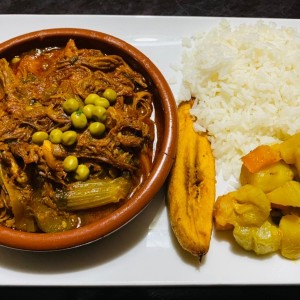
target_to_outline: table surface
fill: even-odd
[[[0,2],[0,14],[83,14],[106,15],[150,15],[173,16],[209,16],[242,17],[283,18],[296,19],[300,18],[300,3],[296,0],[185,0],[140,0],[136,1],[128,0],[95,1],[81,0],[41,0],[9,0]],[[109,299],[139,298],[148,299],[210,299],[216,296],[235,298],[252,299],[260,295],[263,299],[275,296],[290,296],[300,290],[297,286],[274,286],[270,287],[262,286],[212,286],[190,287],[186,286],[174,287],[146,287],[90,287],[79,287],[74,288],[52,287],[17,287],[3,287],[2,291],[14,299],[18,297],[37,299],[102,299],[99,297],[109,297]]]

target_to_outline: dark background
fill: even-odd
[[[107,0],[34,0],[2,0],[0,3],[0,14],[96,14],[151,15],[188,16],[216,16],[239,17],[290,18],[299,18],[300,14],[300,6],[299,1],[295,0],[201,0]]]
[[[279,18],[291,18],[296,19],[300,18],[300,1],[294,0],[179,0],[106,0],[91,1],[84,0],[0,0],[0,14],[75,14],[120,15],[149,15],[172,16],[213,16],[236,17]],[[34,299],[45,300],[51,299],[55,300],[62,299],[86,300],[95,299],[104,300],[127,299],[155,299],[159,300],[184,299],[190,300],[197,299],[262,299],[298,297],[300,289],[296,286],[201,286],[197,287],[181,286],[176,287],[172,286],[119,287],[77,287],[1,287],[2,297],[10,299]]]

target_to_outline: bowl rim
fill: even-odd
[[[116,231],[128,223],[144,210],[163,185],[167,178],[176,156],[178,133],[177,110],[176,102],[172,91],[164,76],[154,63],[143,53],[137,48],[118,37],[99,31],[80,28],[67,28],[61,27],[43,29],[22,34],[0,43],[0,58],[2,53],[25,42],[40,40],[55,36],[59,37],[90,38],[100,41],[127,54],[140,64],[147,73],[156,87],[161,98],[166,100],[161,103],[164,111],[164,140],[151,173],[146,182],[143,183],[144,189],[148,195],[148,201],[140,201],[142,195],[140,189],[136,192],[133,198],[119,208],[113,213],[114,217],[108,216],[101,219],[101,222],[95,222],[78,228],[63,232],[55,233],[33,233],[18,231],[17,237],[14,233],[14,230],[0,224],[0,245],[20,250],[45,251],[63,250],[81,246],[98,240]],[[55,237],[56,243],[52,244]]]

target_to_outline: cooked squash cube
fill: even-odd
[[[269,201],[264,192],[259,188],[252,185],[247,184],[238,189],[235,193],[234,211],[236,220],[236,225],[243,226],[261,226],[268,218],[271,210],[271,206]]]
[[[283,206],[287,206],[300,207],[300,183],[297,181],[295,181],[291,180],[293,181],[288,181],[286,182],[281,186],[266,194],[269,201],[273,204],[281,205]]]
[[[245,227],[239,226],[235,227],[233,231],[233,235],[237,243],[243,248],[248,251],[254,251],[258,255],[262,255],[278,251],[280,249],[281,239],[281,232],[278,227],[271,222],[272,221],[267,220],[259,227]]]
[[[261,189],[256,187],[248,184],[241,187],[236,191],[218,197],[215,204],[214,211],[215,228],[218,230],[222,230],[231,229],[235,226],[260,226],[268,219],[271,209],[270,203],[265,194]]]
[[[259,171],[255,173],[250,172],[243,164],[240,175],[240,181],[242,185],[249,184],[253,185],[262,189],[266,193],[271,191],[280,186],[287,181],[293,180],[295,173],[292,167],[283,161],[279,161],[268,167],[264,168]]]
[[[235,199],[234,196],[235,192],[230,192],[230,193],[220,196],[217,198],[214,206],[214,213],[213,215],[214,219],[214,223],[215,229],[220,230],[226,230],[233,229],[235,222],[235,217],[233,207]]]
[[[300,146],[300,132],[290,137],[286,140],[279,144],[279,151],[282,158],[286,163],[291,164],[295,164],[296,160],[296,151]]]
[[[280,222],[279,227],[282,232],[281,251],[281,255],[286,258],[293,260],[298,259],[300,258],[300,217],[295,215],[286,215],[282,217]]]
[[[294,165],[296,169],[296,172],[298,176],[299,179],[300,177],[300,147],[296,149],[295,154],[295,161]]]

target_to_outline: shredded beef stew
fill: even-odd
[[[153,110],[153,97],[143,76],[134,70],[119,55],[109,55],[95,49],[78,49],[74,40],[70,39],[64,48],[35,49],[7,61],[4,57],[0,61],[0,224],[13,229],[30,232],[59,232],[79,227],[89,223],[110,213],[123,204],[149,173],[152,165],[152,155],[155,130],[152,118]],[[101,97],[103,105],[96,103]]]

